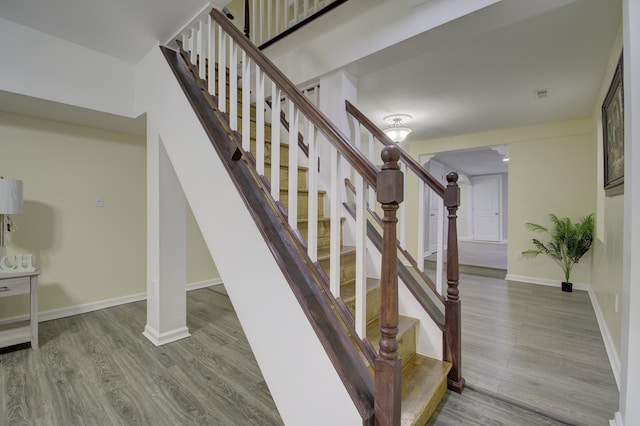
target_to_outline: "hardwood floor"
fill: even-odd
[[[0,350],[0,425],[282,425],[281,420],[223,287],[218,286],[188,293],[188,325],[193,337],[156,348],[141,335],[146,319],[146,302],[138,302],[81,315],[40,323],[40,350]],[[468,386],[462,395],[448,393],[428,425],[559,425],[564,423],[486,395],[490,394],[525,407],[540,409],[569,424],[605,425],[617,409],[618,394],[587,294],[583,292],[563,293],[557,288],[511,283],[495,279],[463,275],[461,279],[461,294],[463,302],[463,372]]]
[[[571,424],[588,425],[606,425],[618,409],[618,392],[588,293],[581,291],[563,293],[559,288],[528,284],[507,282],[503,280],[467,275],[462,275],[460,282],[462,309],[462,367],[467,386],[521,405],[535,409]]]
[[[281,425],[282,422],[223,287],[217,287],[188,292],[188,324],[192,337],[156,348],[141,335],[146,319],[146,302],[138,302],[76,316],[41,323],[40,334],[41,347],[37,352],[30,349],[0,352],[0,425]]]

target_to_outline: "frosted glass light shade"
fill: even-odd
[[[399,143],[405,140],[407,136],[411,133],[411,129],[404,127],[390,127],[384,130],[385,134],[394,142]]]
[[[18,214],[23,212],[23,202],[22,181],[10,179],[0,179],[0,214]]]

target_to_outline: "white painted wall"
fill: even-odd
[[[637,260],[640,252],[640,224],[638,220],[640,209],[640,148],[638,140],[640,136],[640,85],[635,80],[640,73],[640,29],[637,24],[640,20],[640,4],[633,0],[623,0],[624,53],[625,117],[625,180],[624,225],[625,232],[624,245],[623,306],[622,323],[623,327],[622,346],[622,382],[620,398],[620,410],[623,423],[628,426],[640,424],[640,406],[637,402],[640,391],[640,329],[640,264]]]
[[[283,420],[286,424],[339,425],[361,424],[360,417],[337,374],[262,237],[176,81],[158,49],[153,49],[138,66],[137,75],[152,74],[154,78],[144,82],[145,91],[138,91],[139,99],[148,101],[148,120],[160,136],[209,249],[215,259],[226,288]]]
[[[62,103],[89,109],[133,118],[134,66],[123,61],[29,28],[4,19],[0,18],[0,39],[5,40],[0,46],[0,55],[3,59],[0,68],[0,90]]]

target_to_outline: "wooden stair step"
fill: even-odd
[[[330,218],[319,218],[317,227],[318,233],[318,249],[321,250],[325,249],[329,249],[330,245]],[[305,240],[307,240],[308,224],[308,219],[299,219],[297,225],[298,229]],[[342,246],[342,225],[345,219],[343,218],[341,220],[340,243]]]
[[[366,280],[367,293],[366,300],[367,306],[366,319],[367,323],[375,321],[379,314],[379,310],[381,297],[380,286],[380,278],[367,277]],[[355,280],[351,280],[344,283],[341,283],[340,296],[350,311],[355,317]]]
[[[281,143],[280,146],[280,166],[288,166],[289,160],[289,145]],[[271,159],[272,145],[270,139],[270,135],[265,134],[265,148],[264,146],[265,154],[265,162],[271,163]],[[256,141],[253,136],[250,141],[250,152],[256,157]]]
[[[340,281],[341,283],[355,280],[355,253],[356,255],[355,247],[351,246],[341,246],[340,263]],[[329,248],[321,250],[318,250],[318,261],[327,274],[329,275],[330,260],[329,257]]]
[[[298,190],[307,190],[307,176],[308,168],[303,166],[298,166]],[[288,189],[289,181],[288,179],[289,169],[288,165],[280,165],[280,188],[284,189]],[[271,182],[271,162],[265,162],[265,177]]]
[[[297,204],[298,214],[298,218],[308,218],[308,190],[298,190]],[[318,190],[318,204],[317,211],[319,219],[324,217],[324,198],[326,191]],[[280,189],[280,200],[286,209],[288,210],[288,189]]]
[[[402,362],[402,368],[404,369],[411,364],[416,355],[417,327],[420,321],[415,318],[400,315],[399,319],[397,339],[398,341],[398,352]],[[378,351],[380,337],[379,320],[379,316],[367,324],[367,338]]]
[[[450,363],[421,355],[416,355],[414,360],[410,365],[403,369],[402,382],[402,401],[401,426],[421,426],[425,425],[447,392],[447,376],[451,368]]]

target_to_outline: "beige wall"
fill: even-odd
[[[575,219],[595,211],[595,196],[594,191],[596,154],[593,145],[592,119],[583,119],[470,134],[425,141],[410,142],[410,152],[414,158],[426,154],[502,144],[508,144],[510,158],[508,192],[509,199],[508,220],[508,274],[548,280],[561,281],[562,271],[551,261],[542,257],[536,259],[518,260],[518,252],[529,248],[532,235],[525,227],[525,222],[548,223],[547,214],[554,213]],[[590,254],[574,270],[572,280],[577,283],[591,283]],[[416,198],[409,196],[407,202],[408,212],[413,213],[413,217],[409,217],[409,228],[416,225]],[[408,231],[409,247],[416,247],[415,232]],[[408,185],[409,194],[415,194],[417,186],[411,179]]]
[[[142,293],[146,291],[146,157],[145,138],[0,112],[0,175],[22,180],[24,188],[24,213],[13,217],[18,228],[8,246],[9,253],[32,253],[42,272],[39,283],[39,307],[41,312],[65,308]],[[217,278],[217,273],[192,218],[188,226],[188,282]],[[0,319],[27,313],[27,297],[0,298]],[[104,197],[104,208],[94,207],[97,195]]]
[[[624,194],[607,198],[603,188],[603,164],[602,129],[600,109],[613,75],[622,47],[622,35],[620,30],[612,49],[606,74],[603,79],[598,98],[594,110],[594,143],[597,154],[597,171],[595,187],[597,203],[596,235],[593,253],[592,282],[592,288],[597,300],[609,334],[614,345],[618,356],[621,352],[622,313],[623,269],[623,240],[624,236],[623,217]],[[616,313],[616,296],[618,300],[618,310]]]

